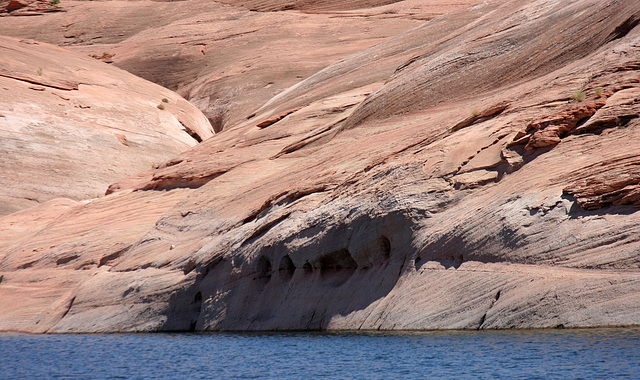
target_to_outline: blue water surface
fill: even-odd
[[[384,379],[407,378],[450,379],[629,379],[640,378],[640,329],[588,329],[584,330],[463,331],[407,333],[272,333],[238,334],[156,334],[55,335],[0,334],[0,379],[208,379],[223,378],[246,379]]]

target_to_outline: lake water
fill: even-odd
[[[339,379],[382,379],[405,378],[452,379],[640,379],[640,329],[589,329],[585,330],[493,331],[461,331],[406,333],[274,333],[248,334],[148,334],[52,335],[0,334],[0,379],[82,378],[87,379],[159,379],[164,378],[187,379],[233,378],[312,379],[318,378]]]

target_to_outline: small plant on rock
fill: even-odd
[[[601,97],[603,94],[603,89],[599,87],[595,89],[594,92],[597,98]]]
[[[476,108],[475,108],[471,110],[471,114],[473,117],[477,117],[480,116],[481,112],[481,111]]]
[[[158,104],[157,107],[158,109],[163,110],[165,109],[165,106],[162,104]]]
[[[586,99],[586,94],[584,91],[580,90],[575,92],[571,95],[571,99],[582,102],[583,101]]]
[[[44,75],[43,74],[43,70],[44,69],[40,68],[37,70],[37,74],[40,76]]]
[[[50,0],[50,4],[54,7],[56,7],[60,4],[60,0]]]
[[[162,101],[164,103],[169,103],[169,100],[167,98],[163,98]]]

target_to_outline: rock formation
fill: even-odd
[[[57,200],[0,218],[0,304],[0,330],[47,332],[335,329],[358,330],[624,326],[640,324],[640,117],[640,5],[636,0],[600,1],[505,0],[485,2],[438,17],[393,38],[350,55],[281,92],[208,139],[161,164],[110,184],[106,196],[85,203]]]
[[[213,135],[212,127],[200,111],[173,92],[91,58],[40,42],[2,37],[0,41],[0,99],[0,168],[4,174],[0,179],[0,216],[60,197],[82,200],[103,196],[110,183],[164,161],[205,139]]]
[[[60,7],[58,5],[60,0],[53,0],[49,1],[43,0],[2,0],[0,3],[0,17],[9,15],[14,16],[29,16],[42,15],[46,13],[65,11]]]
[[[177,92],[202,110],[217,130],[234,125],[275,95],[329,65],[351,54],[374,45],[414,27],[435,16],[477,2],[477,0],[438,1],[432,2],[407,0],[376,8],[349,10],[356,2],[314,2],[315,6],[329,3],[334,10],[328,13],[274,12],[255,12],[248,9],[248,2],[214,2],[207,0],[192,0],[175,2],[137,1],[77,2],[63,1],[58,7],[66,12],[36,17],[5,17],[0,24],[0,34],[33,39],[66,46],[84,54],[110,62],[119,67]],[[285,1],[258,2],[269,9]]]

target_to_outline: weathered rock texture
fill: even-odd
[[[63,11],[64,10],[55,3],[56,2],[43,0],[2,0],[0,3],[0,17],[5,16],[31,16],[42,15],[46,13],[57,12]]]
[[[174,2],[132,1],[87,2],[65,0],[58,6],[66,12],[34,17],[5,17],[0,24],[0,34],[33,39],[66,46],[80,52],[114,64],[132,73],[176,91],[203,111],[217,130],[234,125],[278,93],[327,66],[351,54],[374,45],[414,27],[435,16],[479,1],[475,0],[440,1],[430,2],[407,0],[381,7],[349,11],[357,2],[314,2],[315,6],[331,3],[332,13],[270,12],[254,12],[245,7],[248,3],[231,1],[226,4],[205,0],[195,0]],[[287,1],[261,2],[263,8],[287,6]],[[359,2],[361,6],[375,3]]]
[[[172,91],[134,76],[122,70],[71,51],[40,42],[0,37],[0,159],[0,170],[3,174],[0,178],[0,216],[60,197],[82,200],[102,196],[110,183],[139,171],[148,169],[213,135],[212,127],[201,112]]]
[[[484,3],[440,17],[399,36],[337,62],[269,100],[253,117],[238,123],[159,166],[111,184],[108,196],[83,204],[57,201],[1,218],[0,263],[0,304],[0,329],[42,332],[99,331],[350,329],[407,329],[611,326],[640,324],[640,236],[638,187],[640,183],[640,5],[636,0],[596,1],[509,0]]]

